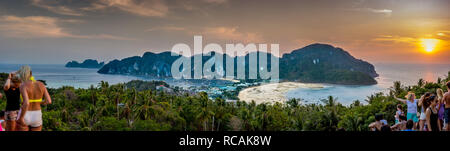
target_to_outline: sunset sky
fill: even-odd
[[[280,52],[286,53],[313,43],[323,43],[330,44],[348,51],[355,57],[375,63],[385,62],[392,63],[433,63],[450,64],[450,0],[276,0],[150,0],[144,1],[130,0],[2,0],[0,3],[0,63],[27,64],[63,64],[71,60],[81,61],[88,58],[106,61],[142,54],[147,51],[158,52],[170,50],[174,44],[181,43],[192,44],[194,35],[203,35],[204,43],[220,43],[223,47],[227,43],[280,43]]]

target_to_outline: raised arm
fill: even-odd
[[[6,91],[10,88],[12,75],[13,74],[9,73],[8,77],[3,87],[4,91]]]
[[[420,106],[420,108],[423,104],[424,99],[425,95],[422,95],[420,99],[419,98],[418,106]]]
[[[406,104],[407,102],[407,100],[405,99],[397,98],[395,95],[394,97],[395,99],[401,102]]]

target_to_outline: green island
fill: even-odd
[[[373,85],[378,83],[374,78],[378,76],[373,65],[368,62],[356,58],[343,49],[326,44],[315,43],[293,51],[279,58],[279,73],[281,81],[293,81],[305,83],[323,83],[349,85]],[[101,74],[113,74],[130,75],[171,78],[171,64],[181,56],[172,56],[170,52],[155,53],[151,52],[147,52],[140,56],[135,56],[126,58],[119,60],[113,60],[101,67],[97,72]],[[225,54],[213,53],[224,58],[221,68],[226,71],[227,67],[227,60],[233,60],[234,69],[235,75],[238,67],[245,68],[245,72],[246,80],[250,81],[248,70],[250,69],[249,58],[251,54],[267,56],[267,67],[259,65],[259,57],[256,65],[258,69],[271,67],[271,58],[276,58],[272,53],[253,52],[243,56],[232,57]],[[207,56],[195,55],[202,58],[202,64],[213,58],[214,60],[214,55]],[[237,65],[238,58],[245,59],[244,65]],[[195,56],[188,58],[193,61]],[[216,70],[211,68],[211,71]],[[193,70],[193,63],[191,68]]]
[[[331,96],[320,104],[304,104],[298,99],[293,99],[284,103],[262,104],[249,103],[242,101],[228,102],[220,98],[209,99],[206,93],[202,92],[190,94],[176,87],[168,89],[169,85],[160,81],[133,81],[122,84],[109,85],[106,81],[87,89],[68,87],[48,88],[54,103],[43,107],[43,131],[126,131],[130,130],[147,131],[336,131],[340,130],[353,131],[369,131],[368,125],[375,121],[374,114],[383,114],[388,123],[394,123],[394,116],[397,104],[402,104],[393,97],[404,97],[409,90],[419,96],[427,92],[435,92],[438,87],[447,92],[444,82],[450,81],[450,70],[447,76],[439,79],[435,82],[425,82],[421,78],[415,86],[403,86],[400,81],[394,82],[388,94],[378,93],[368,96],[365,104],[358,100],[348,106],[341,105],[335,97]],[[2,86],[7,76],[7,73],[0,73],[0,83]],[[2,98],[0,102],[0,108],[5,108],[6,99]]]
[[[87,59],[85,60],[81,63],[80,63],[76,61],[71,61],[67,63],[66,63],[65,67],[70,68],[101,68],[104,64],[104,62],[100,62],[100,63],[96,60],[91,59]]]

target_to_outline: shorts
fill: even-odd
[[[445,124],[449,124],[449,118],[450,114],[449,116],[450,112],[450,108],[445,108],[444,113],[444,122]]]
[[[42,126],[42,112],[41,110],[38,110],[34,111],[27,111],[24,117],[25,126],[26,125],[32,127],[38,127]]]
[[[6,111],[5,114],[6,117],[5,118],[6,121],[16,121],[18,117],[19,110],[14,110],[12,111]]]
[[[424,113],[420,113],[420,118],[418,119],[422,120],[426,120],[426,114]]]
[[[417,119],[417,114],[415,113],[407,113],[407,120],[411,120],[410,119],[414,122],[415,122],[415,123],[419,121],[418,117]]]

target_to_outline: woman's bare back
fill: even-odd
[[[26,89],[26,91],[28,95],[29,100],[42,100],[44,96],[45,89],[46,89],[44,84],[41,82],[37,81],[33,82],[29,81],[30,82],[25,82],[24,85]],[[27,110],[32,111],[37,110],[41,110],[41,105],[42,101],[38,102],[30,102],[30,104]]]

